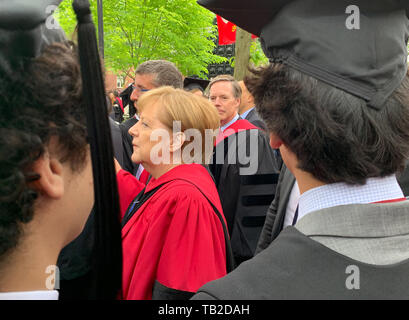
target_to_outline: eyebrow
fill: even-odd
[[[142,85],[138,85],[134,83],[134,87],[137,87],[141,89],[146,90],[146,88]]]

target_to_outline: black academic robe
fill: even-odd
[[[296,180],[292,173],[291,173],[284,164],[281,169],[277,184],[276,191],[274,199],[268,208],[264,225],[261,232],[257,245],[256,254],[261,251],[268,247],[273,240],[278,236],[283,229],[284,221],[287,207],[292,189],[294,185]]]
[[[263,131],[252,125],[246,120],[239,119],[225,130],[222,137],[218,137],[213,158],[213,163],[209,166],[215,181],[222,204],[228,227],[234,256],[237,264],[250,258],[254,255],[257,243],[265,218],[267,209],[273,198],[279,170],[279,166],[266,136]],[[245,151],[257,168],[254,173],[250,174],[244,170],[249,165],[240,157]],[[221,158],[222,163],[218,163]]]
[[[282,231],[278,237],[269,247],[249,261],[245,262],[232,272],[220,279],[209,283],[202,287],[192,299],[197,300],[250,300],[257,299],[262,300],[315,299],[325,300],[346,299],[409,299],[409,287],[407,279],[409,279],[409,260],[390,266],[379,266],[362,263],[337,253],[304,235],[293,227],[288,227]]]

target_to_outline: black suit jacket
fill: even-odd
[[[402,173],[398,173],[397,176],[398,181],[403,192],[406,197],[408,197],[409,195],[409,161],[408,161],[404,170]]]
[[[120,124],[120,129],[122,134],[123,150],[123,164],[122,168],[127,171],[134,175],[135,175],[138,169],[139,165],[132,162],[131,158],[133,151],[132,141],[132,137],[128,132],[130,128],[138,122],[138,120],[134,117],[132,117]]]
[[[260,117],[257,112],[255,108],[249,112],[246,117],[246,120],[253,124],[254,125],[262,129],[262,130],[266,130],[266,126],[264,122]]]
[[[113,147],[114,155],[117,160],[122,167],[124,163],[124,161],[123,140],[120,128],[118,124],[111,118],[109,118]]]

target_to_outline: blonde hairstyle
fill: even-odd
[[[170,86],[166,86],[151,90],[140,97],[137,103],[137,107],[140,113],[151,105],[158,104],[162,110],[158,114],[158,120],[170,129],[173,130],[174,121],[180,121],[181,133],[189,129],[196,129],[201,135],[201,149],[202,155],[201,160],[202,164],[208,164],[213,151],[214,140],[218,131],[216,131],[220,126],[220,119],[217,110],[210,101],[201,97],[185,91],[181,89],[176,89]],[[187,140],[182,147],[182,153],[185,146],[191,142]],[[210,151],[206,146],[209,147],[209,138],[212,147]],[[213,132],[213,135],[209,136],[210,132]],[[190,154],[193,156],[193,149]]]

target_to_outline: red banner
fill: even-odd
[[[217,15],[217,22],[219,34],[219,45],[226,45],[230,44],[235,43],[236,39],[236,31],[237,27],[236,25]],[[252,35],[252,38],[257,38],[256,36]]]

